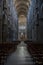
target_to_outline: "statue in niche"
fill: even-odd
[[[39,16],[40,14],[39,18],[41,18],[42,20],[43,16],[43,2],[41,5]]]
[[[42,2],[41,9],[42,15],[43,13],[43,4]]]

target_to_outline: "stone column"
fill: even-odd
[[[3,9],[3,0],[0,0],[0,42],[2,42],[2,21]]]

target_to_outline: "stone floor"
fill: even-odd
[[[16,51],[14,52],[10,55],[9,56],[7,60],[4,65],[34,65],[35,63],[33,60],[32,56],[31,55],[28,51],[27,49],[27,45],[22,41],[17,47]]]

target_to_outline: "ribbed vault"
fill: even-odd
[[[14,0],[14,4],[16,8],[18,15],[18,16],[22,15],[26,16],[27,14],[28,9],[30,4],[30,0]]]

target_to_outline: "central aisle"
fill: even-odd
[[[30,54],[27,50],[27,45],[22,41],[17,47],[16,51],[9,56],[7,61],[5,65],[34,65],[33,59]]]

